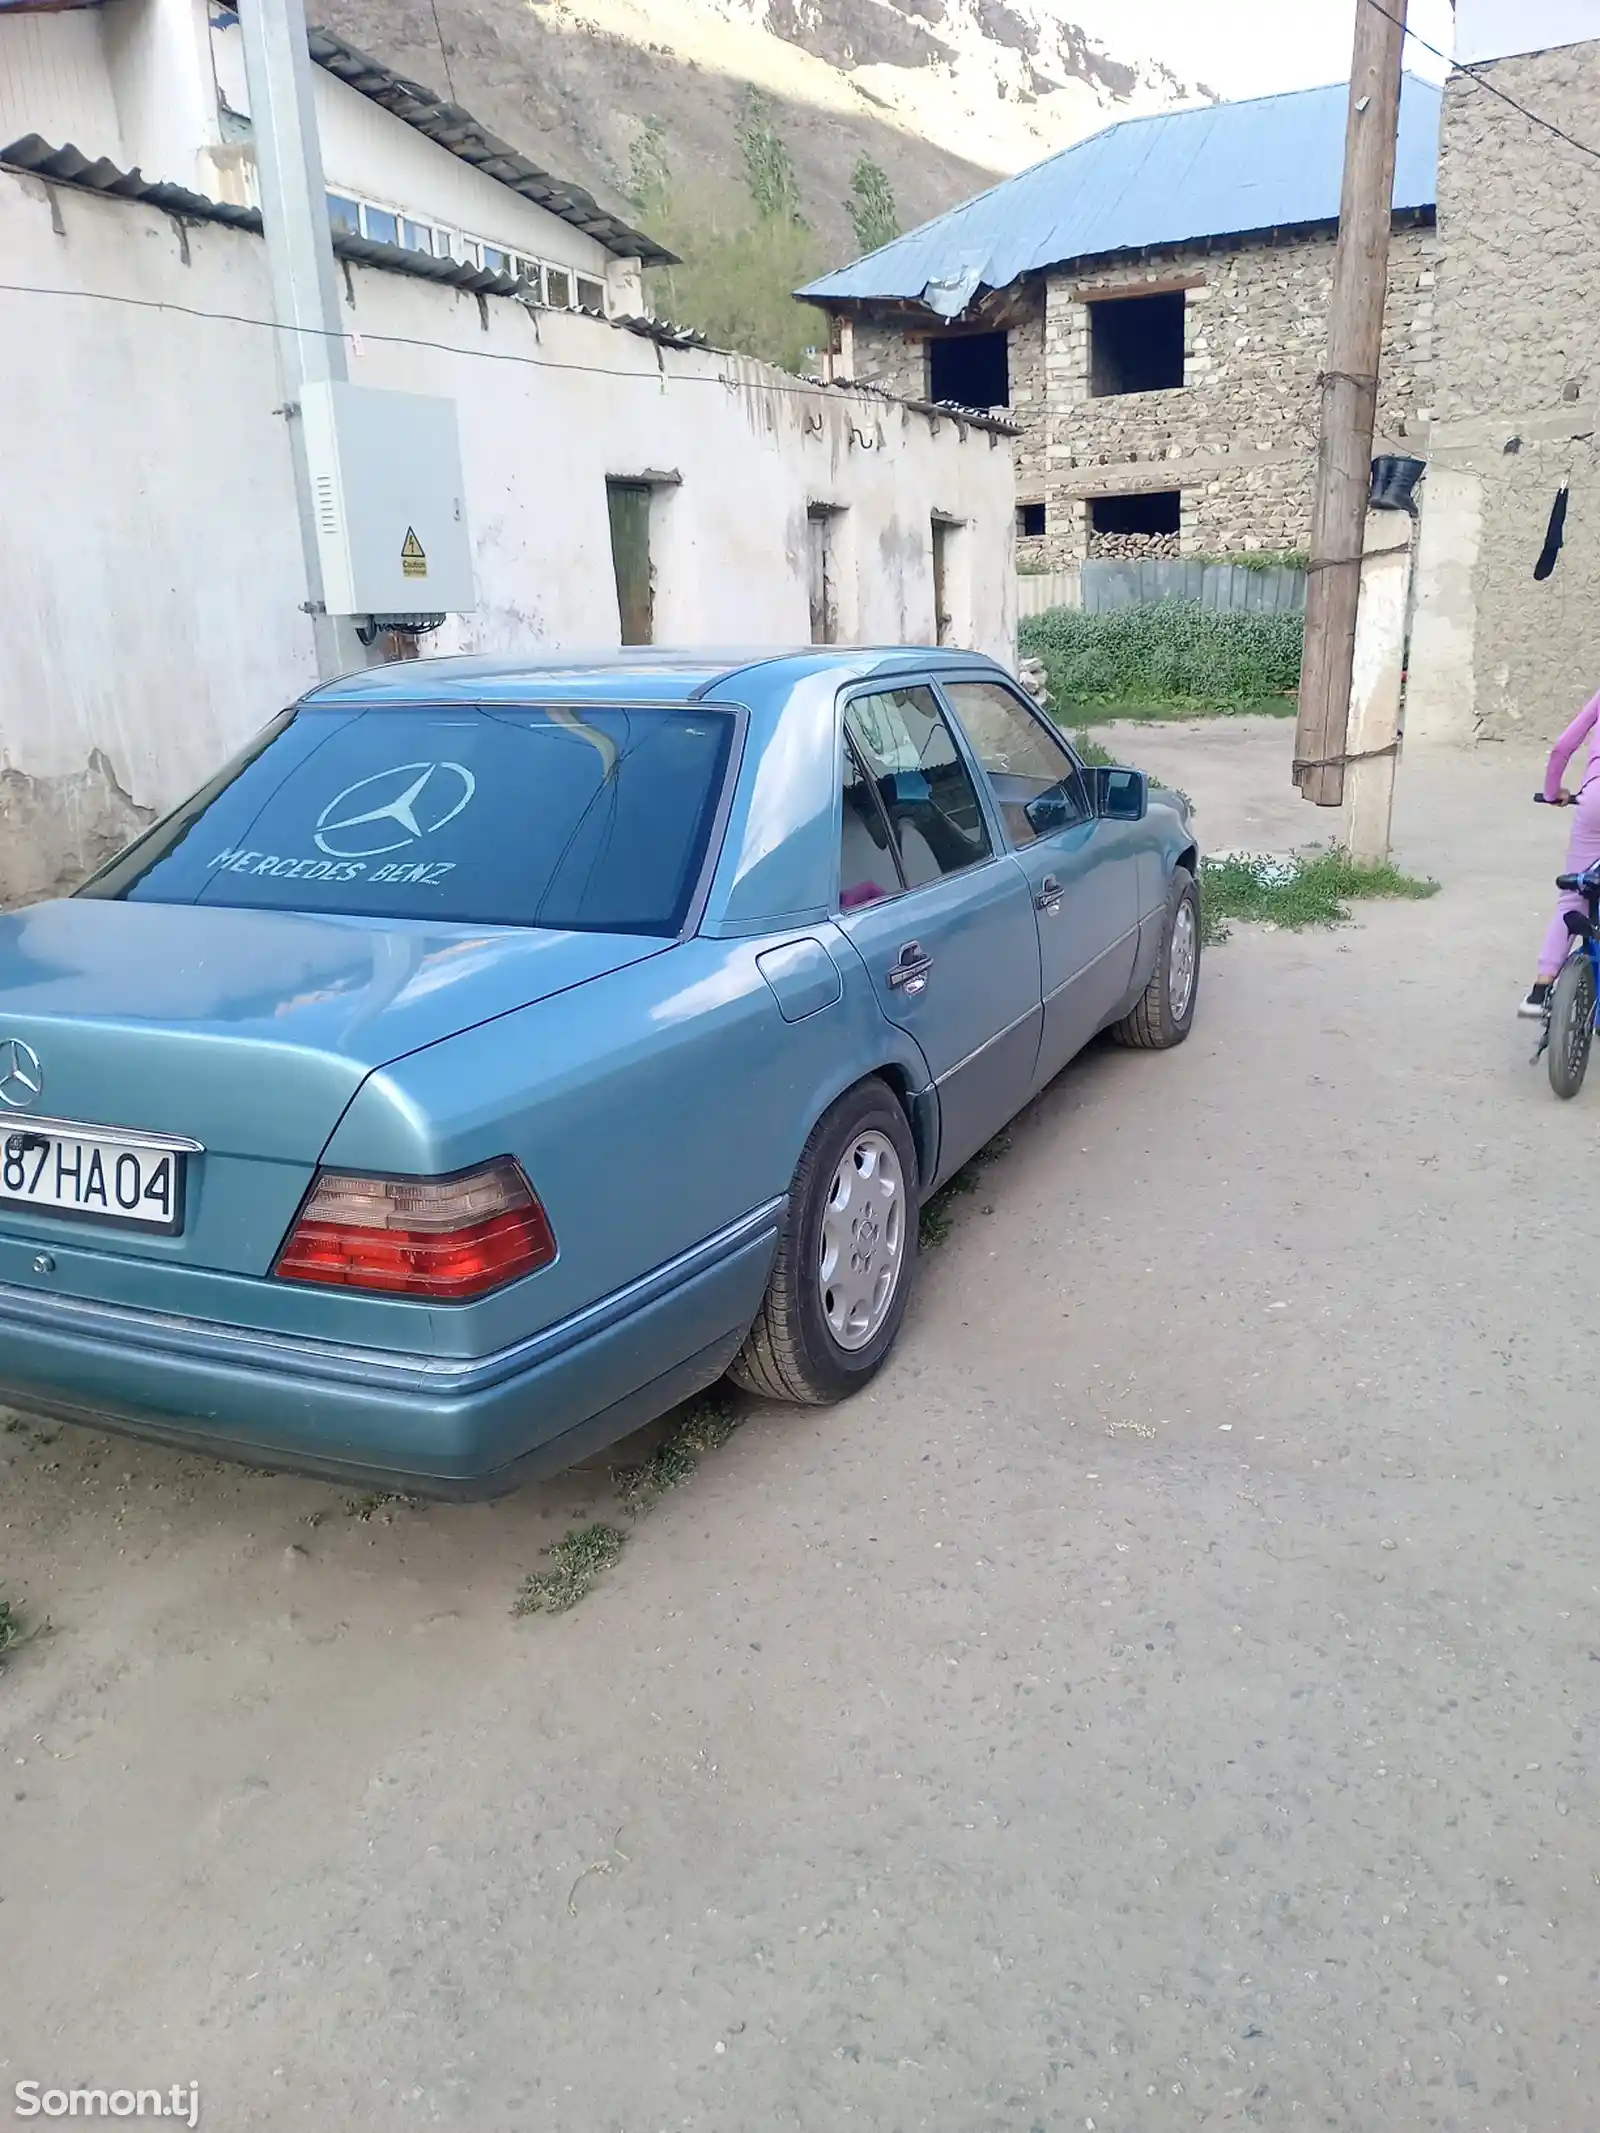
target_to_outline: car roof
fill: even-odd
[[[983,655],[919,646],[858,647],[807,646],[796,648],[639,648],[559,655],[466,655],[399,662],[359,671],[309,690],[300,701],[306,705],[375,708],[462,702],[530,703],[578,700],[677,703],[700,700],[735,678],[752,677],[752,685],[783,687],[818,674],[836,672],[841,682],[897,673],[994,664]]]

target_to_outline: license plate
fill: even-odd
[[[54,1215],[177,1233],[182,1226],[186,1155],[179,1147],[97,1133],[81,1135],[52,1123],[48,1129],[0,1128],[0,1208],[23,1207]]]

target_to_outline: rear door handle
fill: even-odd
[[[1060,911],[1063,892],[1061,882],[1052,874],[1046,874],[1034,899],[1037,909],[1049,915],[1054,915]]]
[[[926,987],[933,960],[924,954],[920,942],[912,941],[903,945],[897,962],[888,972],[889,987],[902,991],[907,997],[914,997]]]

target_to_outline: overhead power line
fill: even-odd
[[[456,93],[453,81],[448,52],[443,35],[438,9],[437,0],[430,0],[430,8],[441,60],[448,90],[452,103],[456,102]]]
[[[1486,75],[1471,67],[1461,65],[1407,24],[1403,24],[1406,36],[1421,49],[1444,64],[1451,73],[1462,76],[1507,105],[1532,124],[1552,135],[1600,165],[1600,150],[1574,136],[1557,123],[1526,106]],[[1365,4],[1393,23],[1401,21],[1382,0],[1365,0]]]
[[[356,327],[334,336],[318,328],[111,292],[0,282],[0,293],[112,304],[142,310],[170,313],[202,321],[233,324],[274,333],[319,335],[377,345],[425,349],[471,360],[485,360],[553,371],[614,378],[661,388],[660,373],[495,349],[474,348],[421,337],[380,333]],[[721,373],[685,371],[673,378],[672,383],[718,385],[729,391],[754,391],[817,400],[836,405],[849,398],[851,385],[835,387],[798,378],[734,378]],[[989,411],[928,402],[904,401],[895,395],[885,395],[887,405],[909,405],[915,412],[1006,434],[1015,434]],[[680,352],[745,362],[760,362],[737,351],[718,349],[704,342],[685,343]],[[862,390],[876,398],[882,389],[865,383]]]

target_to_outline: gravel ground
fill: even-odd
[[[1166,1057],[1094,1050],[1032,1108],[931,1257],[897,1362],[867,1397],[825,1413],[761,1410],[635,1528],[624,1558],[570,1615],[512,1619],[517,1583],[569,1521],[610,1503],[604,1473],[581,1473],[491,1508],[385,1506],[69,1431],[1,1436],[0,1580],[54,1626],[0,1675],[0,1740],[11,1782],[0,1848],[2,2082],[200,2083],[207,2126],[586,2133],[1270,2129],[1571,2133],[1600,2126],[1597,1493],[1576,1261],[1600,1091],[1558,1106],[1513,1019],[1559,857],[1560,823],[1527,805],[1535,763],[1503,750],[1406,765],[1399,856],[1445,882],[1432,903],[1371,907],[1331,935],[1241,932],[1209,957],[1196,1037]],[[1207,842],[1298,841],[1325,821],[1280,800],[1292,732],[1142,728],[1126,750],[1197,795]]]
[[[1197,809],[1207,848],[1284,854],[1308,844],[1341,842],[1346,817],[1341,809],[1312,808],[1302,801],[1290,778],[1295,721],[1267,716],[1214,718],[1189,724],[1123,721],[1094,729],[1095,735],[1112,754],[1187,792]]]

